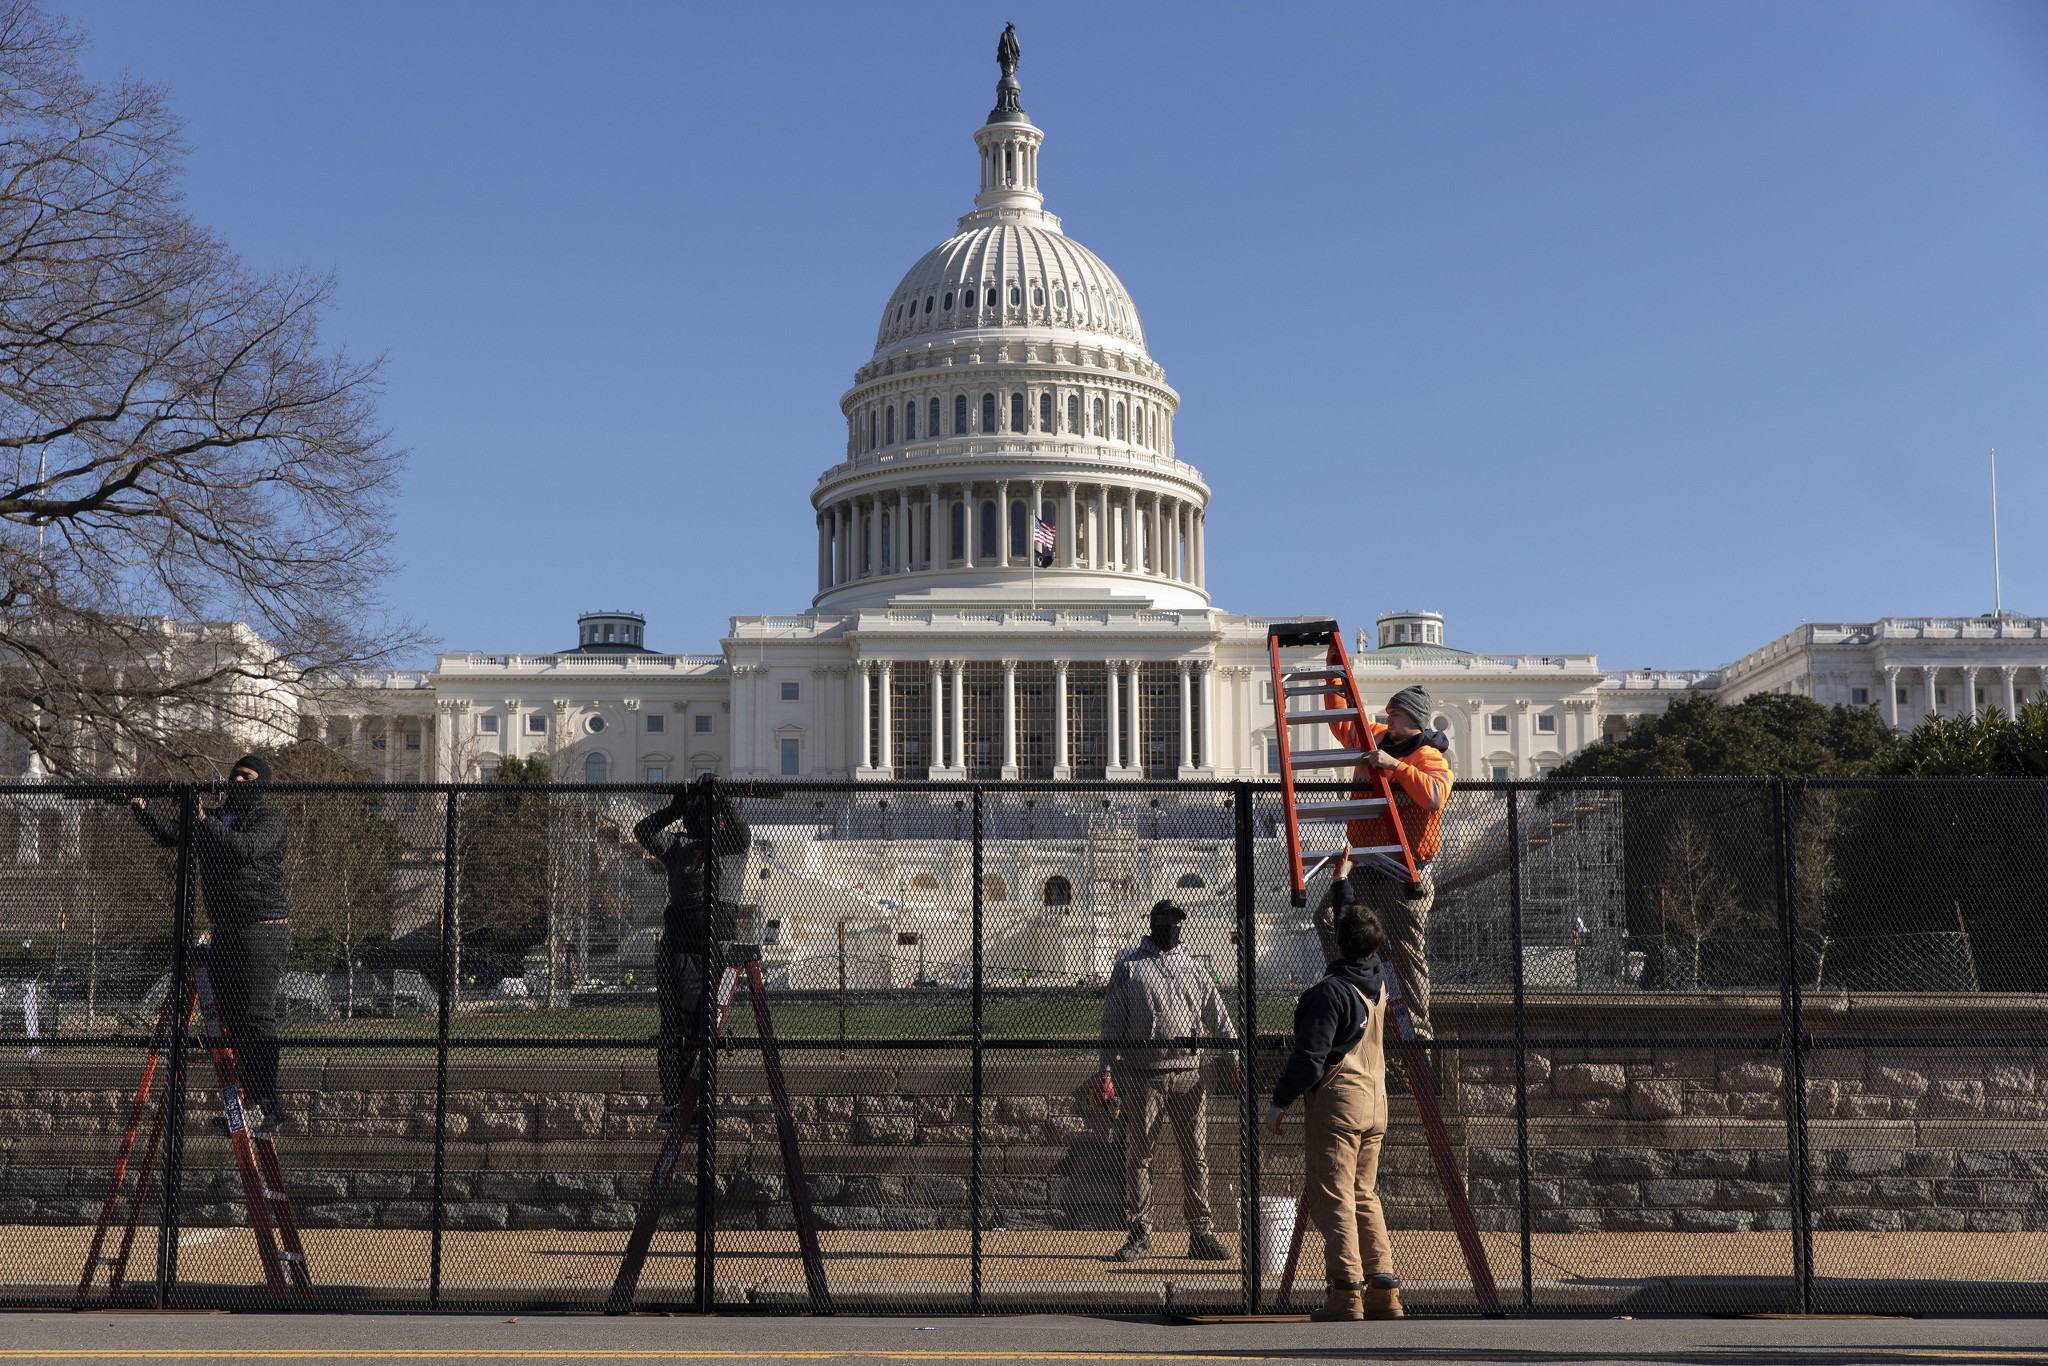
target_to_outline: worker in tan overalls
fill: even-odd
[[[1277,1081],[1263,1123],[1278,1134],[1287,1108],[1298,1096],[1307,1095],[1305,1149],[1307,1212],[1325,1240],[1326,1300],[1310,1317],[1321,1322],[1402,1317],[1398,1280],[1392,1274],[1392,1251],[1376,1181],[1388,1116],[1383,1039],[1388,995],[1377,956],[1385,934],[1374,912],[1355,905],[1347,878],[1349,856],[1334,870],[1337,901],[1334,928],[1340,956],[1328,964],[1327,975],[1300,996],[1295,1013],[1294,1048]]]

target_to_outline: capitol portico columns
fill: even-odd
[[[1180,660],[1177,667],[1180,694],[1179,717],[1179,760],[1177,777],[1184,778],[1191,777],[1196,769],[1193,718],[1193,679],[1194,661]]]
[[[1898,686],[1902,670],[1900,666],[1886,665],[1883,670],[1885,680],[1884,715],[1887,723],[1896,730],[1901,724],[1899,705]]]
[[[2001,703],[2004,713],[2008,718],[2014,715],[2016,711],[2015,687],[2017,670],[2014,666],[2008,665],[2000,668],[2001,682]]]
[[[1001,778],[1006,781],[1018,778],[1017,747],[1016,672],[1018,663],[1016,659],[1001,660],[1004,677],[1003,710],[1003,741]]]
[[[1055,739],[1052,777],[1054,781],[1065,781],[1072,778],[1072,770],[1069,737],[1068,702],[1068,678],[1070,661],[1058,658],[1054,663],[1055,676],[1054,723]]]
[[[876,759],[876,765],[886,777],[895,777],[892,723],[893,699],[893,666],[891,661],[884,659],[880,665],[880,701],[878,723],[880,752]]]
[[[1939,666],[1922,666],[1920,670],[1925,688],[1925,715],[1930,717],[1938,715],[1936,684],[1940,670]]]
[[[872,745],[869,719],[872,714],[872,664],[863,660],[857,665],[859,676],[859,703],[857,716],[858,752],[859,757],[858,776],[865,778],[872,776]]]
[[[1965,666],[1961,671],[1963,675],[1964,697],[1966,708],[1965,714],[1974,717],[1979,713],[1976,685],[1979,670],[1978,666]]]
[[[1119,661],[1105,661],[1105,688],[1107,752],[1105,758],[1105,777],[1121,776],[1119,772],[1122,760],[1120,689],[1118,678]]]

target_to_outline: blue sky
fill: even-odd
[[[1210,585],[1221,607],[1254,613],[1444,610],[1451,644],[1487,651],[1596,651],[1610,668],[1715,666],[1804,621],[1990,610],[1985,448],[1999,447],[2007,608],[2048,612],[2048,7],[1984,2],[1313,4],[599,4],[57,0],[92,35],[89,70],[169,83],[192,145],[188,206],[260,267],[312,263],[341,280],[332,338],[389,359],[385,419],[413,456],[400,509],[393,605],[455,649],[536,650],[569,646],[579,609],[637,607],[659,649],[712,651],[731,613],[801,611],[814,591],[815,539],[806,493],[844,441],[837,405],[897,278],[972,205],[975,128],[992,102],[995,36],[1016,19],[1049,207],[1131,287],[1156,355],[1183,396],[1177,451],[1211,482]]]

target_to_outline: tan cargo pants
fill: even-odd
[[[1151,1163],[1164,1127],[1171,1127],[1179,1155],[1184,1187],[1183,1207],[1189,1233],[1209,1233],[1214,1228],[1209,1199],[1206,1153],[1206,1087],[1201,1067],[1178,1070],[1117,1069],[1114,1078],[1123,1107],[1123,1125],[1126,1222],[1132,1232],[1153,1233]]]
[[[1375,1183],[1387,1125],[1383,1040],[1385,997],[1378,1003],[1366,999],[1368,1015],[1364,1037],[1308,1095],[1305,1135],[1306,1201],[1311,1222],[1324,1235],[1326,1274],[1329,1284],[1356,1285],[1372,1274],[1392,1271],[1392,1247]]]

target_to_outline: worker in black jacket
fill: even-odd
[[[287,1119],[278,1096],[278,989],[288,961],[290,934],[284,875],[289,826],[283,812],[263,800],[262,787],[272,776],[268,760],[252,753],[235,761],[222,800],[203,812],[193,828],[193,860],[211,928],[208,961],[221,1020],[241,1066],[248,1123],[252,1132],[272,1132]],[[179,820],[138,797],[129,799],[139,824],[160,845],[175,847],[179,837]]]
[[[1304,1200],[1310,1218],[1325,1238],[1326,1302],[1310,1316],[1318,1320],[1347,1321],[1401,1317],[1400,1282],[1392,1275],[1392,1249],[1375,1183],[1388,1120],[1384,1051],[1385,1017],[1389,994],[1378,954],[1386,935],[1375,913],[1355,904],[1346,878],[1348,854],[1338,868],[1334,936],[1341,956],[1329,963],[1326,975],[1299,997],[1294,1018],[1294,1047],[1278,1079],[1262,1122],[1276,1134],[1292,1101],[1307,1096],[1304,1160],[1307,1178]]]
[[[704,1036],[706,968],[709,946],[731,940],[736,932],[731,900],[740,892],[750,835],[747,827],[708,774],[692,783],[676,787],[670,804],[642,819],[634,828],[635,839],[666,868],[668,896],[656,965],[659,1036],[658,1061],[664,1103],[656,1128],[666,1129],[677,1122],[687,1077]]]

